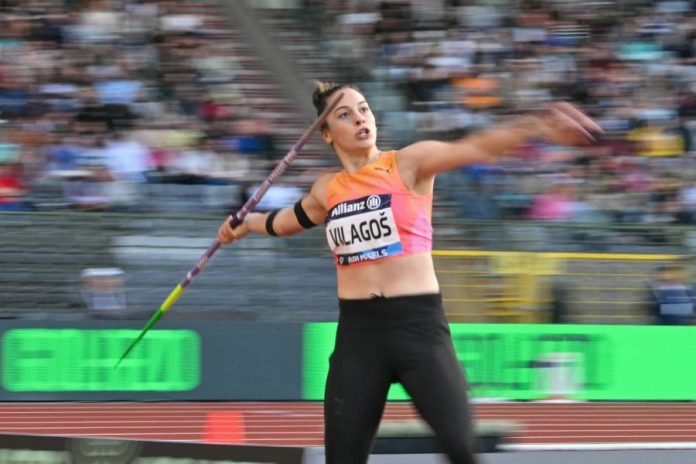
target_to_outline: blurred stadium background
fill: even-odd
[[[654,289],[663,282],[690,290],[696,232],[696,1],[436,0],[0,0],[0,316],[8,327],[79,328],[107,318],[102,328],[139,327],[214,239],[220,220],[240,206],[315,117],[310,98],[313,79],[358,83],[377,115],[382,149],[397,148],[426,137],[449,140],[559,99],[575,102],[601,124],[606,133],[592,147],[568,148],[532,141],[494,166],[472,166],[439,176],[436,187],[434,257],[451,323],[656,325]],[[321,229],[288,239],[253,237],[221,251],[166,317],[174,323],[260,323],[292,326],[337,320],[334,273]],[[337,165],[331,151],[315,137],[258,207],[266,210],[294,203],[320,173]],[[666,398],[693,401],[693,392]],[[654,392],[644,399],[666,399]],[[691,324],[689,314],[678,323]]]
[[[558,98],[573,101],[602,123],[607,135],[594,146],[575,149],[531,143],[517,155],[492,166],[473,166],[438,178],[435,217],[438,268],[450,315],[458,321],[512,319],[548,321],[550,304],[562,297],[570,322],[647,323],[646,288],[660,264],[691,253],[695,243],[696,197],[692,135],[696,106],[693,64],[696,23],[690,2],[617,1],[593,2],[535,1],[255,1],[4,1],[0,51],[0,173],[1,249],[0,306],[6,317],[73,317],[85,311],[83,270],[93,268],[121,268],[128,310],[149,312],[212,239],[219,220],[243,202],[314,117],[310,102],[311,78],[358,82],[377,113],[382,148],[395,148],[422,138],[450,139]],[[255,238],[224,251],[176,308],[215,311],[216,315],[257,319],[325,320],[336,317],[331,271],[320,233],[279,241]],[[271,208],[289,204],[305,192],[317,174],[336,165],[330,151],[317,139],[311,143],[259,207]]]

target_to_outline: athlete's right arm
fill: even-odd
[[[218,230],[218,238],[223,245],[239,240],[251,232],[267,235],[271,235],[269,228],[273,227],[272,231],[275,236],[287,236],[296,234],[307,229],[300,222],[295,210],[295,206],[291,206],[276,211],[274,216],[269,224],[269,216],[274,212],[266,212],[262,213],[252,212],[247,215],[243,223],[233,229],[229,220],[225,220]],[[326,187],[333,174],[328,174],[319,178],[314,184],[309,194],[301,199],[301,206],[310,222],[316,225],[323,224],[326,216]]]

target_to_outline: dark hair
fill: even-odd
[[[312,95],[312,100],[317,112],[317,116],[321,114],[326,107],[329,99],[334,93],[342,89],[347,89],[349,88],[360,92],[359,88],[355,85],[351,84],[342,84],[330,82],[315,81],[315,89]]]

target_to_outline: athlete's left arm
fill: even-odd
[[[567,145],[579,145],[588,144],[594,141],[593,134],[601,132],[601,128],[591,119],[571,104],[563,102],[554,104],[541,113],[520,116],[503,125],[475,133],[453,142],[425,141],[415,143],[400,150],[398,159],[400,171],[415,182],[430,178],[438,173],[466,165],[492,163],[498,155],[509,153],[527,140],[534,138],[544,139],[553,143]]]

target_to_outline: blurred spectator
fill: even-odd
[[[179,177],[178,183],[195,184],[205,184],[224,183],[224,172],[223,160],[214,150],[212,139],[204,137],[200,140],[196,146],[183,150],[172,164],[171,168],[178,173]]]
[[[144,174],[152,168],[150,160],[150,155],[149,150],[136,139],[129,135],[123,132],[118,131],[112,133],[110,138],[107,139],[102,154],[104,163],[109,169],[111,175],[114,179],[131,182],[142,182],[146,180]]]
[[[680,209],[681,213],[680,222],[688,224],[696,224],[696,180],[692,180],[681,187],[678,199],[681,207]]]
[[[679,208],[677,200],[677,181],[667,178],[656,179],[652,182],[650,200],[647,205],[644,205],[646,213],[643,217],[643,222],[658,224],[667,224],[676,223],[679,212]]]
[[[676,156],[683,155],[685,151],[685,142],[682,134],[678,132],[670,130],[666,124],[641,122],[631,131],[627,135],[627,139],[635,144],[635,151],[638,155],[645,156]]]
[[[30,209],[29,205],[24,202],[23,197],[27,191],[22,180],[22,164],[18,162],[6,162],[0,161],[0,211],[20,211]]]
[[[459,194],[457,200],[462,217],[470,219],[489,220],[500,218],[500,210],[495,198],[491,187],[495,181],[490,175],[486,181],[484,178],[485,174],[480,170],[484,169],[473,167],[469,169],[471,179],[467,188],[463,188],[461,194]]]
[[[44,147],[44,156],[46,160],[46,173],[53,176],[59,176],[64,172],[76,169],[80,164],[81,150],[79,146],[79,140],[75,137],[69,134],[65,134],[57,144],[48,145]]]
[[[81,274],[81,295],[89,315],[96,318],[115,318],[124,317],[126,310],[126,298],[123,290],[124,282],[124,272],[119,268],[89,268],[83,270]]]
[[[266,123],[257,119],[247,119],[238,121],[233,126],[233,133],[222,141],[225,147],[229,150],[239,153],[271,158],[275,155],[274,140],[270,129]]]
[[[64,181],[63,187],[65,199],[68,205],[76,210],[89,211],[107,211],[113,208],[109,185],[113,182],[106,167],[101,165],[87,165],[80,168],[81,169],[60,173]]]
[[[694,315],[694,297],[692,285],[688,283],[685,270],[682,265],[674,263],[659,267],[654,281],[650,283],[649,288],[650,313],[653,317],[656,324],[667,325],[675,325],[692,324]]]
[[[549,282],[549,323],[562,324],[568,323],[572,320],[569,317],[569,299],[570,295],[568,283],[563,278],[557,277],[552,277]]]
[[[547,191],[536,196],[534,199],[529,212],[529,218],[535,220],[558,221],[571,220],[575,214],[574,205],[574,197],[572,188],[568,185],[556,184],[550,186]]]
[[[103,136],[90,134],[72,138],[67,137],[63,140],[63,144],[54,146],[48,148],[49,163],[47,167],[47,173],[51,178],[62,181],[63,192],[65,201],[68,206],[75,209],[89,211],[106,211],[112,208],[112,202],[109,185],[114,181],[106,165],[105,146]]]

